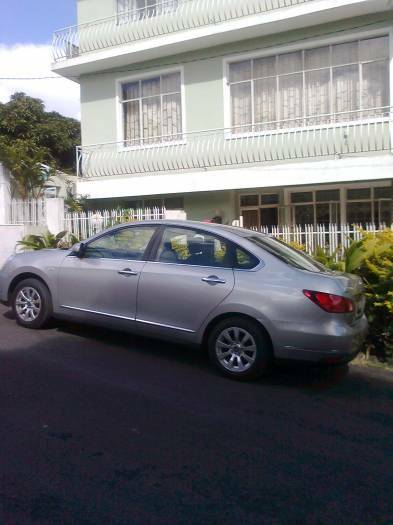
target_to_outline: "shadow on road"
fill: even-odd
[[[53,342],[53,337],[56,333],[60,338],[57,345],[59,350],[68,346],[68,336],[72,337],[74,346],[80,344],[75,338],[80,338],[86,342],[83,346],[94,350],[95,342],[109,355],[116,349],[131,356],[135,354],[184,367],[190,367],[206,374],[206,378],[219,379],[233,385],[234,382],[219,375],[210,364],[206,352],[200,348],[135,335],[128,333],[90,325],[60,320],[53,320],[46,329],[40,331],[43,335],[50,334]],[[351,391],[355,388],[360,392],[362,384],[368,389],[371,383],[377,384],[377,381],[384,383],[389,374],[385,372],[363,369],[346,365],[334,366],[326,366],[304,363],[277,362],[269,374],[253,384],[261,384],[273,387],[287,387],[297,389],[322,390],[331,390],[339,386],[341,394],[346,390]],[[2,314],[8,320],[15,320],[11,309]],[[360,373],[355,374],[349,372],[355,370]],[[150,364],[154,367],[155,361]],[[393,386],[393,382],[388,387]]]
[[[208,375],[218,375],[210,364],[206,351],[197,347],[192,347],[174,343],[170,343],[156,339],[132,335],[123,332],[63,321],[56,321],[56,327],[59,332],[85,338],[91,341],[95,340],[113,347],[125,348],[131,353],[139,353],[153,357],[158,356],[162,359],[205,370]],[[273,369],[260,382],[274,386],[284,386],[296,388],[327,389],[337,385],[346,380],[349,372],[349,365],[331,366],[320,366],[313,364],[303,363],[277,362]],[[125,340],[129,340],[130,344],[125,344]]]

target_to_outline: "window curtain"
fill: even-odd
[[[355,111],[359,109],[360,101],[359,65],[354,65],[344,66],[333,68],[333,112],[338,114],[337,117],[337,121],[350,120],[358,118],[360,116]]]
[[[313,117],[306,119],[306,125],[316,125],[322,123],[328,122],[329,118],[327,115],[331,112],[330,107],[330,69],[323,69],[321,70],[309,71],[305,73],[305,113],[306,117]]]
[[[285,121],[280,123],[280,127],[295,127],[303,124],[300,119],[303,113],[303,76],[301,72],[296,74],[279,76],[279,121]]]
[[[172,12],[177,8],[179,0],[117,0],[117,5],[118,15],[122,15],[120,19],[136,20],[161,14]]]
[[[362,105],[363,109],[384,108],[389,105],[389,70],[387,61],[380,61],[378,62],[371,62],[362,65]],[[364,116],[374,117],[376,111],[365,111]],[[388,112],[388,108],[377,111],[379,113]]]
[[[137,99],[136,101],[128,102],[123,105],[124,111],[124,138],[127,146],[136,146],[140,144],[140,107],[139,102]]]
[[[269,129],[275,127],[293,127],[351,120],[388,112],[389,100],[389,38],[385,36],[355,41],[232,63],[229,68],[229,75],[232,127],[245,126],[242,131]],[[277,126],[270,123],[275,120],[282,121]]]
[[[123,85],[123,112],[124,140],[128,146],[143,144],[148,144],[167,141],[179,140],[182,135],[182,118],[181,81],[180,72],[166,75]]]
[[[252,127],[251,125],[253,120],[252,115],[251,85],[251,81],[242,83],[231,85],[231,103],[232,125],[234,133],[242,133],[251,131]]]
[[[256,128],[255,131],[260,131],[274,129],[276,128],[277,114],[277,81],[275,77],[256,80],[254,84],[254,107]]]

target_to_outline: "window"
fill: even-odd
[[[177,228],[166,228],[156,256],[156,261],[160,262],[203,266],[222,267],[231,267],[230,255],[227,242],[215,236],[196,230]]]
[[[122,84],[122,100],[124,144],[129,147],[157,143],[162,143],[181,140],[182,134],[181,72],[175,72],[154,77]]]
[[[242,195],[240,198],[240,205],[243,206],[258,206],[259,196],[257,195]]]
[[[350,224],[363,224],[373,222],[377,224],[384,223],[389,226],[392,221],[392,210],[393,206],[392,193],[392,186],[385,187],[347,189],[347,222]]]
[[[118,19],[120,23],[140,20],[163,14],[169,13],[175,11],[178,5],[178,0],[117,0],[117,7]]]
[[[105,258],[114,259],[137,260],[142,260],[147,247],[155,231],[155,227],[129,227],[117,230],[101,237],[89,243],[86,248],[85,257],[90,258]]]
[[[368,117],[383,114],[389,104],[389,40],[386,36],[339,44],[231,63],[229,67],[229,76],[231,127],[235,133],[267,130],[318,124],[331,121],[329,114],[335,113],[338,121]]]
[[[265,235],[255,233],[255,234],[246,239],[278,258],[289,265],[300,269],[315,272],[323,272],[327,270],[324,267],[318,263],[313,259],[305,254],[292,248],[283,242]]]
[[[279,203],[280,201],[278,193],[260,193],[262,194],[244,195],[240,195],[240,214],[243,218],[243,226],[246,228],[259,228],[260,226],[267,227],[277,226],[279,222],[280,208]]]
[[[259,264],[259,260],[253,255],[249,253],[238,247],[235,247],[235,262],[234,269],[240,269],[247,270],[255,268]]]
[[[279,195],[277,194],[262,194],[261,197],[261,205],[270,205],[279,204]]]
[[[290,199],[292,206],[292,223],[298,225],[319,224],[340,223],[340,189],[326,189],[324,190],[291,192]]]

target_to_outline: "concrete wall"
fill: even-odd
[[[0,267],[2,266],[8,257],[16,251],[17,242],[21,240],[25,234],[25,229],[23,225],[0,225]]]
[[[8,213],[8,207],[11,199],[10,190],[9,176],[8,172],[4,166],[0,162],[0,224],[7,224],[9,220]]]
[[[236,219],[236,199],[235,192],[231,191],[217,191],[215,192],[191,193],[184,195],[184,206],[188,219],[202,221],[208,219],[210,219],[216,215],[220,215],[225,223],[231,224],[234,219]]]
[[[213,192],[199,192],[187,193],[180,195],[176,195],[184,198],[184,210],[189,220],[196,220],[201,221],[209,219],[218,214],[222,216],[224,223],[230,224],[234,219],[238,218],[237,200],[235,191],[217,191]],[[92,209],[113,209],[119,206],[129,207],[129,201],[126,199],[98,199],[91,202]],[[147,195],[146,199],[162,198],[162,195]],[[168,197],[173,197],[174,195],[167,194]]]
[[[77,16],[78,24],[81,24],[104,18],[112,16],[116,13],[116,0],[77,0]]]

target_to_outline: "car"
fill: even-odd
[[[53,317],[94,324],[207,348],[212,362],[224,375],[237,379],[249,379],[258,377],[265,373],[275,360],[282,359],[332,364],[349,362],[357,355],[367,331],[364,290],[361,279],[354,275],[330,271],[307,255],[268,235],[233,226],[187,221],[160,220],[139,222],[116,226],[75,245],[69,250],[51,249],[21,253],[11,256],[0,272],[0,301],[12,307],[17,322],[24,327],[40,329]]]

